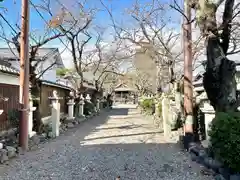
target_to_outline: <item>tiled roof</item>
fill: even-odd
[[[12,67],[7,66],[3,64],[0,64],[0,71],[6,73],[17,75],[19,75],[19,71],[16,69]]]
[[[10,48],[12,49],[6,48],[0,48],[0,58],[3,59],[14,59],[19,58],[19,53],[18,53],[16,48]],[[55,50],[57,49],[55,48],[39,48],[36,55],[36,58],[38,58],[42,57]]]
[[[39,48],[36,55],[35,59],[47,58],[52,57],[57,58],[57,64],[64,67],[60,53],[58,49],[59,48]],[[19,59],[19,53],[18,53],[16,48],[0,48],[0,61],[6,61],[4,60],[13,61],[17,61],[15,60]]]
[[[118,85],[117,85],[114,90],[115,92],[126,91],[130,91],[134,92],[136,90],[132,89],[134,88],[128,87],[128,85],[122,83]]]

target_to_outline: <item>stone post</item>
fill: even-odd
[[[82,95],[81,95],[79,103],[79,110],[78,114],[80,118],[83,117],[84,117],[84,99]]]
[[[204,103],[204,107],[202,108],[201,109],[201,110],[204,114],[204,118],[205,130],[206,140],[210,141],[209,140],[209,136],[208,133],[210,129],[210,126],[212,121],[215,117],[215,112],[213,108],[210,104],[206,103]]]
[[[101,111],[100,110],[100,100],[98,99],[97,98],[96,107],[97,112]]]
[[[75,102],[74,104],[74,99],[70,99],[67,104],[68,106],[68,120],[73,120],[74,118],[74,106]]]
[[[70,92],[69,96],[70,98],[67,104],[68,106],[68,120],[73,120],[74,118],[74,106],[75,102],[74,104],[73,92]]]
[[[29,97],[29,109],[28,124],[28,134],[29,138],[30,138],[36,134],[36,132],[32,130],[33,128],[33,111],[37,110],[36,109],[36,107],[33,107],[33,101],[31,97],[31,94]]]
[[[60,105],[59,100],[63,98],[61,98],[59,97],[56,90],[53,91],[53,96],[48,98],[52,101],[52,112],[51,116],[52,128],[52,136],[55,137],[59,136],[60,119]]]
[[[172,113],[170,112],[169,111],[170,106],[168,98],[164,95],[163,94],[162,105],[162,111],[163,125],[164,133],[164,137],[167,138],[170,136],[171,132],[171,125],[169,119],[169,113]]]
[[[156,125],[157,124],[157,120],[159,115],[158,110],[158,102],[156,98],[154,100],[154,111],[153,120],[153,124]]]
[[[103,100],[101,100],[103,99],[99,100],[99,106],[100,110],[103,109]]]

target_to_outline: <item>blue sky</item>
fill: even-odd
[[[5,1],[1,3],[1,6],[6,8],[8,12],[4,13],[3,13],[6,18],[9,22],[9,23],[13,25],[17,23],[20,24],[21,2],[21,0],[3,0]],[[135,0],[103,0],[110,8],[110,4],[111,2],[111,7],[113,10],[115,19],[116,18],[120,18],[122,13],[126,8],[130,8],[132,4]],[[37,13],[35,9],[31,6],[30,13],[31,14],[30,19],[30,29],[33,30],[43,30],[43,27],[46,27],[46,23],[43,20]],[[60,8],[58,1],[62,2],[62,3],[67,1],[69,3],[64,3],[65,6],[71,10],[77,12],[77,9],[74,9],[71,7],[76,0],[51,0],[55,4],[52,4],[53,10],[58,11]],[[105,12],[99,12],[97,16],[96,17],[96,22],[101,23],[110,23],[110,21],[107,13]],[[89,6],[103,8],[100,4],[98,0],[88,0],[88,4]],[[49,21],[49,16],[45,13],[42,10],[41,13],[47,21],[48,19]],[[35,4],[39,4],[42,0],[30,0]],[[165,2],[169,3],[171,1],[169,0],[161,0],[161,2]],[[144,3],[148,2],[148,0],[142,0],[139,2]]]
[[[6,0],[0,4],[0,5],[6,9],[6,11],[1,11],[3,15],[7,20],[16,30],[16,31],[20,31],[19,30],[15,25],[16,24],[20,25],[21,17],[21,0]],[[33,6],[30,6],[30,31],[33,35],[35,34],[37,40],[45,32],[46,32],[47,27],[46,23],[39,15],[36,10]],[[113,10],[115,18],[116,17],[120,17],[122,15],[120,15],[124,8],[128,8],[130,7],[133,0],[114,0],[112,1],[111,2],[111,7]],[[58,2],[62,3],[70,10],[77,13],[78,11],[76,7],[72,7],[76,1],[77,0],[67,0],[68,3],[63,3],[67,1],[65,0],[50,0],[53,2],[52,7],[52,11],[58,12],[61,6]],[[97,14],[97,15],[95,19],[95,22],[102,26],[107,24],[111,24],[111,22],[107,13],[102,11]],[[11,36],[12,31],[10,27],[3,21],[1,20],[2,24],[4,28],[4,32],[8,35],[6,36]],[[88,0],[88,6],[91,7],[95,7],[104,8],[99,4],[95,3],[99,1],[97,0]],[[49,15],[43,11],[40,11],[46,21],[48,21],[51,19]],[[58,39],[47,44],[46,46],[53,46],[60,43]],[[40,4],[42,0],[31,0],[32,3],[36,4]],[[104,0],[107,5],[109,6],[109,0]],[[5,45],[4,41],[0,40],[2,45]]]
[[[9,23],[18,31],[19,31],[14,24],[20,25],[21,11],[21,0],[5,0],[1,4],[7,11],[0,10]],[[131,21],[129,21],[123,13],[126,9],[131,7],[135,0],[103,0],[107,6],[112,8],[113,15],[119,22],[123,21],[125,23],[131,25],[129,26],[134,26]],[[34,7],[30,5],[30,30],[31,34],[36,36],[35,39],[39,39],[47,29],[47,25],[44,21],[39,15]],[[61,7],[59,3],[63,3],[68,10],[74,13],[79,13],[78,7],[74,6],[77,0],[51,0],[52,4],[52,11],[58,13]],[[111,21],[107,12],[105,11],[100,11],[95,18],[94,23],[103,26],[107,26],[111,24]],[[95,7],[102,9],[104,9],[98,0],[87,0],[88,4],[86,5],[90,8]],[[64,46],[60,42],[57,38],[56,40],[50,42],[44,47],[56,47],[60,48]],[[4,21],[0,20],[4,28],[4,32],[9,36],[13,36],[11,34],[12,30],[9,27]],[[51,19],[49,15],[43,11],[40,11],[46,21],[48,21]],[[41,0],[31,0],[31,2],[37,5],[41,3]],[[151,0],[141,0],[138,2],[144,3],[151,2]],[[170,3],[171,0],[161,0],[161,3]],[[180,18],[179,15],[176,11],[176,17]],[[3,41],[0,40],[1,45],[4,45]],[[171,16],[175,16],[172,13]]]
[[[21,0],[5,0],[5,1],[1,3],[1,6],[7,9],[7,12],[3,13],[3,14],[9,22],[9,23],[13,25],[17,23],[20,24],[21,3]],[[42,28],[46,26],[46,24],[36,11],[31,5],[30,8],[30,15],[31,13],[30,20],[30,29],[35,30],[39,30],[44,29]],[[114,15],[120,14],[123,9],[126,8],[130,7],[133,0],[116,0],[111,2],[111,5],[114,11]],[[97,16],[96,17],[96,21],[100,23],[106,23],[106,17],[108,20],[108,16],[106,12],[99,12]],[[75,2],[75,0],[68,0],[68,1],[67,5],[65,2],[66,7],[72,10],[77,12],[77,9],[73,9],[72,7],[69,7],[74,4],[70,1]],[[95,3],[99,0],[88,0],[89,4],[89,6],[97,6],[101,8],[99,4],[99,6]],[[49,16],[45,13],[42,10],[41,13],[44,17],[44,19],[49,20]],[[56,7],[56,12],[60,6],[58,2],[57,4],[57,0],[56,1],[52,6]],[[33,4],[37,4],[41,3],[41,0],[32,0]],[[109,0],[105,0],[106,4],[110,5],[109,4]],[[60,0],[59,1],[63,2],[65,1],[66,3],[66,0]],[[54,2],[53,0],[51,1]],[[54,7],[53,10],[54,12]]]

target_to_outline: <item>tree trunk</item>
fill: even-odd
[[[30,76],[31,92],[31,96],[33,100],[33,106],[37,108],[36,109],[33,114],[33,130],[37,132],[38,133],[42,133],[43,124],[41,119],[40,108],[40,99],[41,87],[40,89],[41,81],[37,78],[36,77],[35,69],[31,64],[30,66]],[[32,62],[31,60],[30,62]]]
[[[196,19],[199,26],[202,34],[206,39],[207,62],[206,69],[203,80],[203,84],[209,100],[215,111],[216,112],[223,112],[236,111],[238,106],[236,82],[235,78],[236,70],[236,66],[235,62],[230,60],[226,57],[229,46],[233,16],[233,12],[234,0],[226,0],[225,3],[224,10],[222,18],[222,25],[218,28],[216,20],[216,14],[217,10],[223,1],[212,1],[201,0],[197,1],[192,1],[191,7],[196,10]]]
[[[207,62],[206,71],[204,75],[203,82],[204,87],[211,104],[216,112],[221,112],[236,111],[238,103],[237,104],[236,82],[235,78],[236,70],[236,65],[234,61],[229,60],[223,52],[219,39],[213,35],[208,38],[206,47],[207,51]]]
[[[33,101],[33,106],[37,108],[36,109],[33,114],[33,120],[34,118],[33,125],[33,130],[37,132],[38,133],[42,133],[43,124],[41,119],[40,106],[40,87],[38,86],[34,86],[36,87],[31,88],[32,93],[31,94],[33,98],[34,96]]]

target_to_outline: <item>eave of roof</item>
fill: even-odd
[[[131,88],[117,88],[113,91],[116,92],[128,92],[126,91],[134,92],[135,90]]]
[[[0,72],[1,72],[14,75],[18,76],[19,75],[19,71],[16,69],[12,67],[10,67],[0,64]]]
[[[41,80],[42,84],[46,85],[53,86],[66,89],[71,90],[72,90],[72,88],[59,83],[54,82],[45,80]]]

